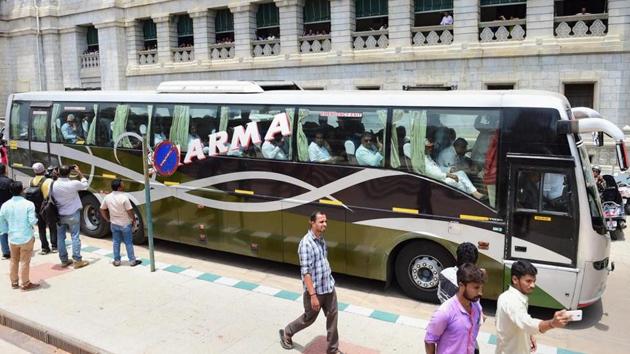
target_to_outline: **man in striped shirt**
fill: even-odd
[[[337,325],[338,305],[331,268],[327,258],[327,247],[323,235],[327,227],[327,219],[325,214],[319,210],[310,215],[310,228],[299,244],[298,251],[302,279],[304,287],[303,304],[305,310],[303,314],[284,328],[279,330],[282,348],[289,349],[293,348],[292,336],[312,324],[318,316],[320,308],[323,309],[326,319],[328,348],[326,353],[341,353],[338,349],[338,336]]]

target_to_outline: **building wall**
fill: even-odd
[[[38,64],[36,10],[30,1],[0,1],[0,116],[4,115],[7,96],[11,93],[43,89],[53,90],[79,87],[88,81],[105,89],[153,89],[163,80],[190,79],[292,80],[307,88],[350,89],[367,86],[398,90],[404,85],[450,86],[459,89],[485,89],[486,84],[514,83],[517,89],[543,89],[563,93],[563,83],[595,82],[595,108],[612,121],[622,126],[630,125],[630,70],[624,70],[630,63],[630,0],[609,0],[608,35],[601,37],[559,39],[553,35],[553,0],[528,0],[527,36],[525,40],[495,43],[481,43],[478,39],[479,0],[455,0],[454,44],[437,46],[414,46],[407,39],[414,21],[407,21],[405,15],[413,5],[413,0],[390,0],[390,20],[403,19],[390,24],[390,44],[386,49],[354,50],[349,43],[354,25],[354,2],[350,0],[331,0],[333,43],[331,52],[301,55],[295,44],[295,27],[280,38],[285,42],[280,55],[265,57],[251,57],[251,21],[255,24],[256,2],[220,0],[118,0],[98,1],[76,0],[38,0],[39,8],[43,64]],[[228,7],[235,15],[237,57],[230,59],[211,59],[206,48],[195,52],[195,60],[184,63],[172,63],[170,50],[161,43],[159,64],[139,65],[134,56],[135,31],[128,29],[137,25],[137,19],[153,18],[158,26],[158,33],[173,31],[172,14],[187,13],[198,19],[207,10]],[[95,78],[90,78],[81,70],[79,58],[85,48],[85,27],[92,24],[99,30],[100,64]],[[300,16],[301,0],[275,0],[282,16]],[[284,17],[281,22],[300,26],[301,20]],[[168,35],[163,35],[166,41],[173,41]],[[197,25],[195,31],[205,31]]]

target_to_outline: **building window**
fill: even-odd
[[[585,107],[594,108],[594,91],[595,83],[582,83],[568,84],[564,83],[564,93],[569,102],[572,107]]]
[[[376,85],[367,85],[365,86],[357,86],[356,89],[359,90],[381,90],[381,87]]]
[[[479,33],[481,42],[487,42],[517,40],[523,40],[526,36],[526,22],[527,2],[522,0],[480,0],[480,14]]]
[[[555,15],[554,20],[554,35],[561,38],[574,37],[605,36],[608,31],[608,20],[607,5],[608,1],[604,0],[594,0],[586,2],[582,1],[572,1],[556,0],[554,3],[554,11]]]
[[[480,14],[481,18],[480,21],[483,22],[516,19],[526,19],[526,1],[520,0],[480,0],[481,13]]]
[[[141,20],[143,35],[143,45],[145,50],[157,49],[157,34],[156,25],[152,19]]]
[[[450,85],[452,86],[444,85],[415,85],[411,86],[409,85],[403,85],[402,89],[404,90],[402,91],[447,91],[456,89],[458,87],[455,85]]]
[[[279,10],[275,4],[276,3],[265,3],[259,5],[256,16],[257,25],[256,36],[258,40],[268,40],[276,39],[280,38],[279,15]]]
[[[190,47],[194,45],[193,26],[193,21],[191,17],[187,14],[175,16],[176,27],[177,29],[177,47]]]
[[[89,26],[86,33],[87,47],[86,53],[98,52],[99,50],[98,30],[93,26]]]
[[[452,28],[454,20],[453,15],[453,0],[415,0],[414,5],[414,26],[412,29],[412,39],[413,45],[421,46],[426,45],[451,44],[453,40],[453,32]]]
[[[388,0],[356,0],[355,4],[356,18],[356,32],[383,30],[388,28]]]
[[[304,4],[304,36],[321,35],[326,35],[330,34],[331,25],[330,22],[330,4],[329,0],[306,0]]]
[[[234,26],[233,15],[229,9],[224,9],[216,11],[215,25],[216,43],[230,43],[234,42]]]
[[[514,84],[486,84],[486,89],[489,90],[513,90],[514,88]]]

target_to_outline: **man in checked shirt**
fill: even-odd
[[[329,263],[327,259],[327,247],[323,235],[327,227],[327,217],[322,211],[316,211],[310,215],[310,229],[300,242],[298,249],[302,279],[304,287],[303,303],[304,307],[304,313],[284,328],[279,330],[281,344],[284,349],[293,349],[292,336],[312,324],[318,316],[320,308],[323,309],[326,319],[328,348],[326,353],[341,353],[338,349],[338,334],[337,325],[338,307],[334,281]]]

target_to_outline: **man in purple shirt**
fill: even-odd
[[[473,354],[475,350],[475,343],[482,320],[482,308],[479,302],[485,280],[484,273],[475,264],[465,263],[457,270],[458,293],[442,304],[433,315],[427,328],[425,339],[425,349],[427,354]]]

